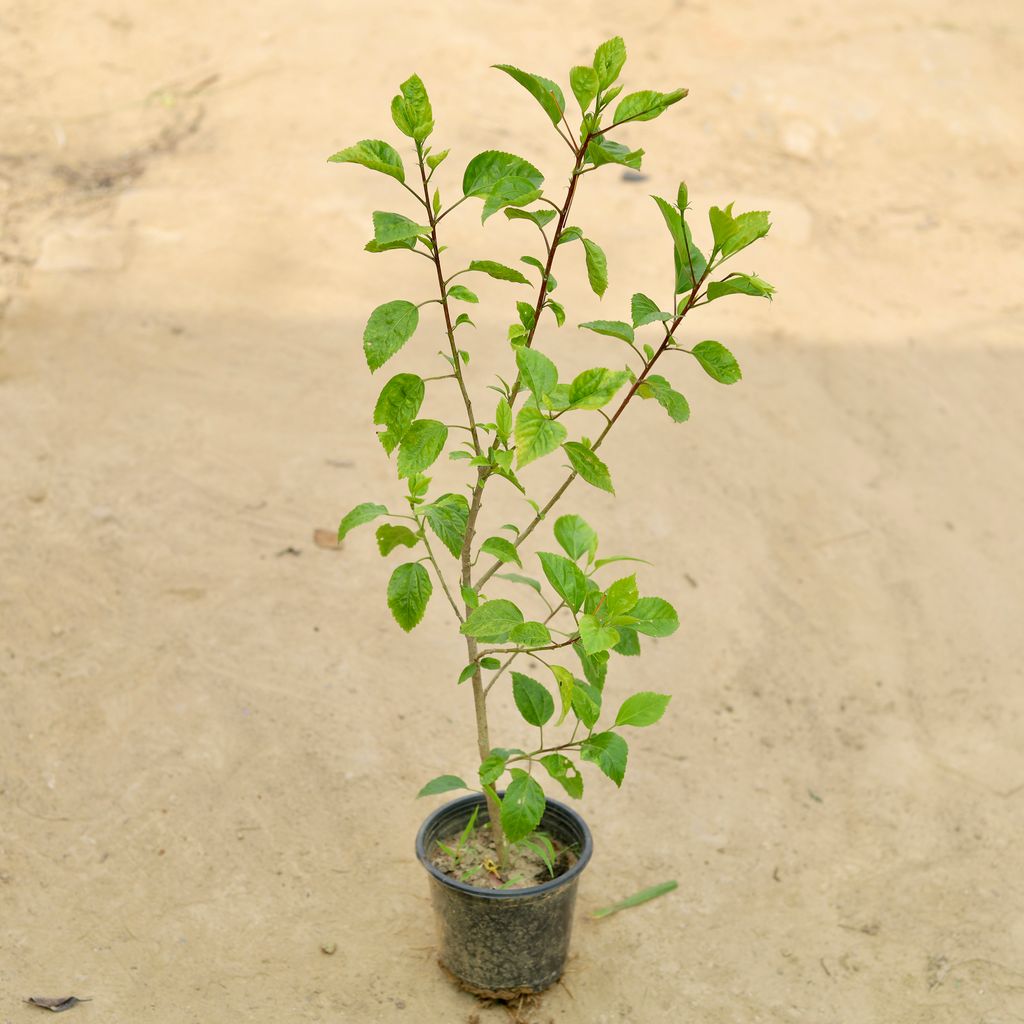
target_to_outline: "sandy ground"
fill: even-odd
[[[646,405],[625,417],[605,447],[621,499],[571,490],[563,506],[602,525],[603,549],[655,557],[644,585],[675,600],[684,624],[615,684],[676,694],[666,722],[636,738],[624,791],[593,781],[584,808],[599,845],[582,883],[573,956],[565,979],[525,1018],[534,1021],[735,1024],[1008,1024],[1024,1020],[1024,633],[1024,484],[1021,317],[1024,14],[1018,3],[887,2],[392,3],[7,2],[0,11],[0,179],[5,205],[0,284],[5,311],[0,359],[0,1022],[38,1019],[28,994],[92,996],[72,1019],[92,1022],[503,1021],[507,1015],[453,989],[435,967],[427,888],[411,844],[425,805],[410,798],[426,776],[474,769],[469,695],[451,686],[462,661],[440,599],[408,639],[384,613],[385,569],[366,530],[334,553],[311,542],[355,502],[400,495],[368,423],[373,400],[359,340],[370,307],[430,289],[419,261],[361,253],[371,210],[401,204],[385,178],[323,161],[342,144],[393,132],[386,109],[397,84],[415,69],[427,80],[451,168],[441,179],[453,196],[466,160],[482,148],[511,147],[541,164],[556,190],[568,156],[528,96],[487,66],[503,60],[561,77],[608,35],[626,36],[635,87],[688,85],[689,100],[628,138],[647,147],[646,182],[588,176],[574,217],[608,249],[612,286],[600,306],[568,263],[560,275],[571,321],[622,316],[633,289],[658,293],[668,255],[648,192],[671,193],[684,175],[696,207],[728,201],[774,211],[775,229],[748,266],[779,286],[776,303],[718,302],[690,330],[729,343],[746,369],[738,388],[687,377],[693,420],[678,429]],[[482,237],[469,205],[450,219],[452,255],[516,259],[528,234],[495,218]],[[597,923],[588,911],[666,877],[681,881],[676,894]],[[472,383],[483,386],[510,308],[480,319]],[[613,349],[568,327],[545,343],[569,364]],[[506,708],[494,728],[514,742],[520,733]]]

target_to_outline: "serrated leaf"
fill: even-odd
[[[526,179],[535,188],[540,188],[544,179],[542,173],[533,165],[522,158],[502,151],[492,150],[482,152],[472,159],[464,172],[463,185],[463,193],[467,196],[486,197],[500,181],[509,178]]]
[[[354,508],[344,516],[340,523],[337,537],[339,544],[343,541],[348,532],[358,526],[363,525],[383,515],[387,515],[388,511],[385,506],[374,503],[361,503]]]
[[[515,426],[517,470],[531,462],[556,450],[567,435],[567,430],[562,424],[547,417],[538,409],[527,406],[522,409],[517,416]]]
[[[597,410],[610,402],[617,392],[630,377],[626,371],[613,371],[603,368],[592,368],[581,373],[573,381],[569,388],[568,407],[575,410]]]
[[[620,641],[611,649],[616,653],[622,656],[640,656],[641,650],[638,635],[635,630],[630,627],[620,625],[616,627],[620,634]]]
[[[602,696],[601,692],[596,686],[575,679],[572,700],[572,710],[579,720],[588,730],[593,729],[600,717],[601,712]]]
[[[397,469],[399,478],[405,478],[421,472],[433,464],[441,453],[447,440],[448,430],[443,423],[433,420],[415,420],[404,434],[397,457]]]
[[[561,754],[549,754],[539,759],[551,777],[561,784],[569,796],[575,799],[581,799],[583,792],[583,778],[575,764],[567,757]]]
[[[400,214],[381,211],[374,211],[372,216],[375,235],[374,240],[380,247],[415,239],[420,235],[429,233],[429,228],[419,224]]]
[[[551,360],[535,349],[531,348],[519,348],[516,352],[516,361],[523,385],[539,400],[556,386],[558,378],[557,368]]]
[[[458,789],[468,789],[467,784],[459,777],[452,775],[442,775],[433,779],[429,782],[417,793],[417,797],[434,795]]]
[[[639,632],[652,637],[664,637],[672,634],[678,629],[679,623],[678,616],[673,606],[663,599],[658,597],[642,597],[629,613],[638,621],[632,624],[632,628]]]
[[[538,102],[551,120],[553,124],[558,125],[564,108],[564,98],[561,94],[561,90],[550,81],[528,72],[523,71],[511,65],[499,64],[493,67],[506,73],[526,89]]]
[[[682,88],[668,93],[651,90],[643,90],[629,94],[620,101],[616,109],[613,120],[613,126],[629,121],[647,121],[656,118],[670,106],[678,102],[688,94],[688,89]]]
[[[583,759],[596,764],[602,772],[620,787],[624,777],[628,756],[628,745],[622,737],[615,733],[609,731],[594,735],[583,741],[580,752]]]
[[[672,314],[661,311],[655,302],[643,293],[635,293],[631,300],[631,313],[634,329],[656,321],[667,321],[673,319]]]
[[[668,413],[673,422],[684,422],[689,419],[690,411],[688,403],[684,396],[673,389],[667,380],[663,376],[653,374],[646,377],[637,390],[637,394],[644,399],[655,399]]]
[[[730,351],[718,342],[711,340],[706,340],[693,347],[692,353],[707,373],[718,382],[725,384],[733,384],[742,378],[740,367]]]
[[[524,771],[520,769],[511,769],[512,780],[506,790],[501,803],[501,824],[506,836],[511,843],[519,842],[535,830],[543,818],[546,802],[542,787]]]
[[[720,281],[709,283],[707,289],[708,302],[731,294],[741,294],[771,299],[775,289],[772,285],[757,276],[735,273]]]
[[[485,602],[472,612],[460,628],[461,633],[484,641],[501,643],[506,641],[511,630],[525,620],[523,614],[513,602],[502,599],[498,599]]]
[[[581,329],[586,329],[605,336],[610,336],[629,343],[634,342],[634,335],[633,328],[628,324],[622,321],[602,320],[595,320],[577,325]]]
[[[626,48],[622,37],[616,36],[600,45],[594,55],[593,66],[597,76],[599,86],[602,91],[607,89],[618,77],[626,60]]]
[[[425,160],[426,163],[431,170],[436,169],[444,159],[449,155],[450,151],[447,149],[437,154],[427,156]]]
[[[577,560],[586,553],[591,560],[598,549],[598,537],[595,531],[578,515],[563,515],[556,520],[553,530],[555,538],[572,560]]]
[[[610,656],[607,652],[599,652],[592,655],[587,653],[581,642],[577,641],[571,646],[579,658],[587,681],[599,691],[604,685],[606,680],[608,663]]]
[[[380,140],[362,140],[356,144],[340,151],[328,158],[328,162],[340,163],[344,162],[355,163],[391,176],[404,183],[405,179],[404,167],[400,156],[396,150],[388,144]]]
[[[555,725],[560,726],[571,708],[575,682],[572,673],[562,666],[550,664],[549,668],[553,675],[559,690],[561,705],[560,717]]]
[[[489,756],[479,765],[478,774],[482,786],[493,785],[504,773],[507,760],[510,755],[506,750],[492,750]]]
[[[470,262],[468,270],[484,273],[493,278],[514,283],[529,284],[529,279],[519,271],[494,261],[486,260],[475,260]]]
[[[449,298],[455,299],[471,303],[478,303],[479,299],[477,295],[469,289],[462,285],[456,284],[450,287],[447,294]]]
[[[629,613],[639,599],[639,594],[635,574],[617,580],[607,588],[606,594],[605,609],[609,615],[617,615]]]
[[[539,552],[538,556],[545,576],[552,587],[574,613],[579,611],[587,591],[586,578],[575,562],[555,553]]]
[[[390,579],[387,591],[387,603],[396,621],[406,633],[414,628],[422,619],[433,588],[427,570],[418,563],[404,563],[395,569]]]
[[[570,70],[569,79],[571,89],[580,107],[581,112],[585,113],[596,96],[600,86],[598,75],[594,68],[585,66],[575,66]]]
[[[448,493],[441,496],[430,504],[422,506],[420,511],[433,531],[453,556],[459,558],[464,541],[469,511],[467,499],[461,494]]]
[[[557,216],[557,212],[553,209],[528,210],[516,208],[507,208],[504,211],[506,217],[511,220],[516,219],[527,220],[542,228]]]
[[[587,162],[596,167],[608,164],[618,164],[634,170],[640,170],[644,153],[643,149],[632,150],[627,146],[604,137],[599,140],[592,140],[588,146],[586,156]]]
[[[524,720],[530,725],[541,727],[549,721],[554,712],[554,702],[548,690],[534,679],[518,672],[512,672],[513,696],[516,706]]]
[[[416,330],[419,319],[418,309],[414,304],[405,300],[395,300],[377,307],[371,314],[366,326],[363,337],[364,350],[369,368],[374,372],[402,348]]]
[[[404,373],[391,378],[381,391],[374,409],[373,423],[387,427],[378,436],[385,450],[389,455],[399,444],[418,413],[425,395],[425,384],[419,375]]]
[[[585,251],[587,273],[591,289],[601,298],[608,287],[607,262],[603,250],[592,240],[585,238],[582,240]]]
[[[481,546],[481,552],[492,556],[504,563],[512,562],[521,567],[522,563],[517,550],[513,544],[506,539],[496,536],[486,539]]]
[[[725,257],[731,256],[767,234],[771,227],[768,211],[752,211],[733,217],[732,212],[732,202],[724,210],[717,207],[710,207],[709,216],[714,238],[715,249]]]
[[[394,123],[402,133],[418,142],[422,142],[429,136],[434,124],[431,106],[426,90],[419,76],[414,74],[400,86],[400,94],[392,99],[391,112]]]
[[[616,628],[602,624],[594,615],[583,615],[579,621],[580,638],[585,650],[589,654],[594,654],[611,649],[619,642],[620,636]]]
[[[515,627],[510,633],[510,641],[518,645],[529,647],[538,647],[552,643],[552,637],[546,626],[540,622],[532,621],[527,621]]]
[[[573,469],[583,480],[595,487],[613,494],[615,493],[608,468],[598,456],[589,448],[578,442],[566,442],[561,446],[568,456]]]
[[[614,725],[617,727],[627,725],[638,727],[644,727],[654,724],[662,717],[671,699],[671,696],[645,691],[633,695],[625,700],[617,713]]]
[[[413,547],[417,544],[419,539],[415,533],[407,527],[401,525],[383,524],[377,528],[376,533],[377,544],[381,555],[386,556],[398,546]]]
[[[481,215],[482,223],[499,210],[508,207],[519,207],[527,205],[540,197],[542,193],[531,181],[522,177],[507,177],[496,183],[486,195]]]
[[[566,315],[564,307],[559,303],[553,300],[548,299],[545,304],[550,309],[556,320],[558,327],[562,327],[565,323]]]
[[[693,244],[692,235],[679,210],[662,197],[652,196],[659,208],[673,241],[675,255],[674,259],[676,271],[676,291],[683,292],[693,288],[702,277],[706,268],[706,262],[700,250]]]

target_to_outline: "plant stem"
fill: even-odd
[[[523,651],[515,651],[501,666],[488,683],[484,690],[485,695],[489,692],[501,676],[511,664]],[[558,606],[554,608],[544,622],[545,625],[552,620],[562,608],[566,607],[564,600]]]
[[[446,580],[434,555],[427,537],[425,526],[421,521],[417,520],[424,545],[427,551],[429,559],[434,569],[442,588],[460,623],[464,621],[463,616],[458,607],[453,597]]]

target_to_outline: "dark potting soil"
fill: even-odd
[[[522,843],[513,845],[509,851],[509,868],[504,871],[499,870],[497,853],[489,828],[485,825],[474,830],[458,851],[458,862],[436,844],[430,860],[442,873],[477,888],[514,890],[542,884],[565,873],[576,863],[577,856],[571,849],[552,837],[555,855],[553,859],[554,874],[550,872],[542,857]],[[454,852],[458,847],[462,832],[457,832],[439,841]]]

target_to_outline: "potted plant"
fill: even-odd
[[[426,818],[416,850],[429,875],[441,929],[440,962],[471,990],[498,997],[541,990],[561,976],[567,949],[577,880],[591,853],[591,838],[583,819],[567,805],[545,797],[544,783],[554,783],[577,801],[584,791],[581,762],[588,762],[620,787],[627,766],[628,730],[657,723],[671,698],[658,692],[622,693],[608,681],[613,658],[638,656],[642,637],[666,637],[678,629],[678,615],[667,599],[641,595],[635,573],[621,576],[622,557],[599,557],[597,532],[579,514],[552,515],[571,486],[614,492],[611,473],[600,454],[603,442],[635,398],[651,402],[666,425],[688,420],[689,403],[658,370],[683,356],[720,383],[733,384],[742,376],[734,356],[716,340],[684,346],[679,329],[691,310],[732,294],[771,298],[773,287],[753,274],[724,271],[723,264],[769,231],[768,213],[710,208],[711,248],[697,247],[690,230],[686,184],[680,185],[675,203],[653,196],[672,240],[674,292],[657,301],[640,292],[633,294],[629,320],[590,320],[578,326],[622,346],[596,366],[563,380],[554,360],[568,313],[556,298],[555,261],[564,249],[580,251],[590,286],[599,299],[607,289],[607,261],[602,248],[571,220],[573,201],[586,176],[609,166],[638,170],[644,153],[616,139],[626,125],[654,119],[686,96],[688,90],[620,92],[626,46],[618,36],[598,47],[591,65],[572,67],[568,80],[582,115],[578,130],[571,127],[562,90],[555,82],[508,65],[495,65],[532,95],[572,155],[565,193],[545,195],[543,174],[526,158],[491,149],[468,160],[456,199],[447,202],[435,182],[450,153],[432,146],[435,121],[428,93],[416,74],[403,83],[391,104],[392,119],[414,153],[409,165],[387,141],[363,140],[328,158],[389,175],[403,191],[408,213],[374,211],[370,253],[414,253],[432,265],[424,271],[434,293],[421,300],[393,299],[372,310],[362,339],[371,374],[388,364],[420,329],[421,313],[434,304],[443,345],[441,373],[426,377],[400,371],[384,383],[373,411],[380,441],[407,489],[402,512],[373,502],[356,505],[340,522],[339,543],[356,527],[374,521],[381,555],[405,555],[389,576],[386,605],[405,632],[419,624],[436,589],[449,607],[465,653],[465,667],[450,680],[454,699],[472,699],[477,729],[473,787],[454,773],[427,781],[419,795],[476,789]],[[444,221],[458,206],[479,200],[483,225],[497,214],[537,233],[538,248],[516,268],[487,258],[454,267],[445,255]],[[469,285],[480,274],[506,283],[521,294],[507,337],[509,369],[489,382],[490,393],[471,394],[468,375],[474,325],[467,311],[480,301]],[[537,739],[521,748],[494,745],[488,723],[488,702],[510,699]],[[567,461],[565,481],[541,501],[531,497],[531,463],[553,456]],[[423,414],[427,391],[454,387],[460,396],[465,421],[450,425]],[[465,489],[435,495],[428,473],[444,452],[469,472]],[[526,521],[483,530],[481,516],[488,505],[503,510],[494,522],[515,518],[525,499],[533,512]],[[550,525],[554,536],[536,555],[541,573],[527,572],[527,540]],[[523,654],[542,667],[541,679],[510,669]]]

